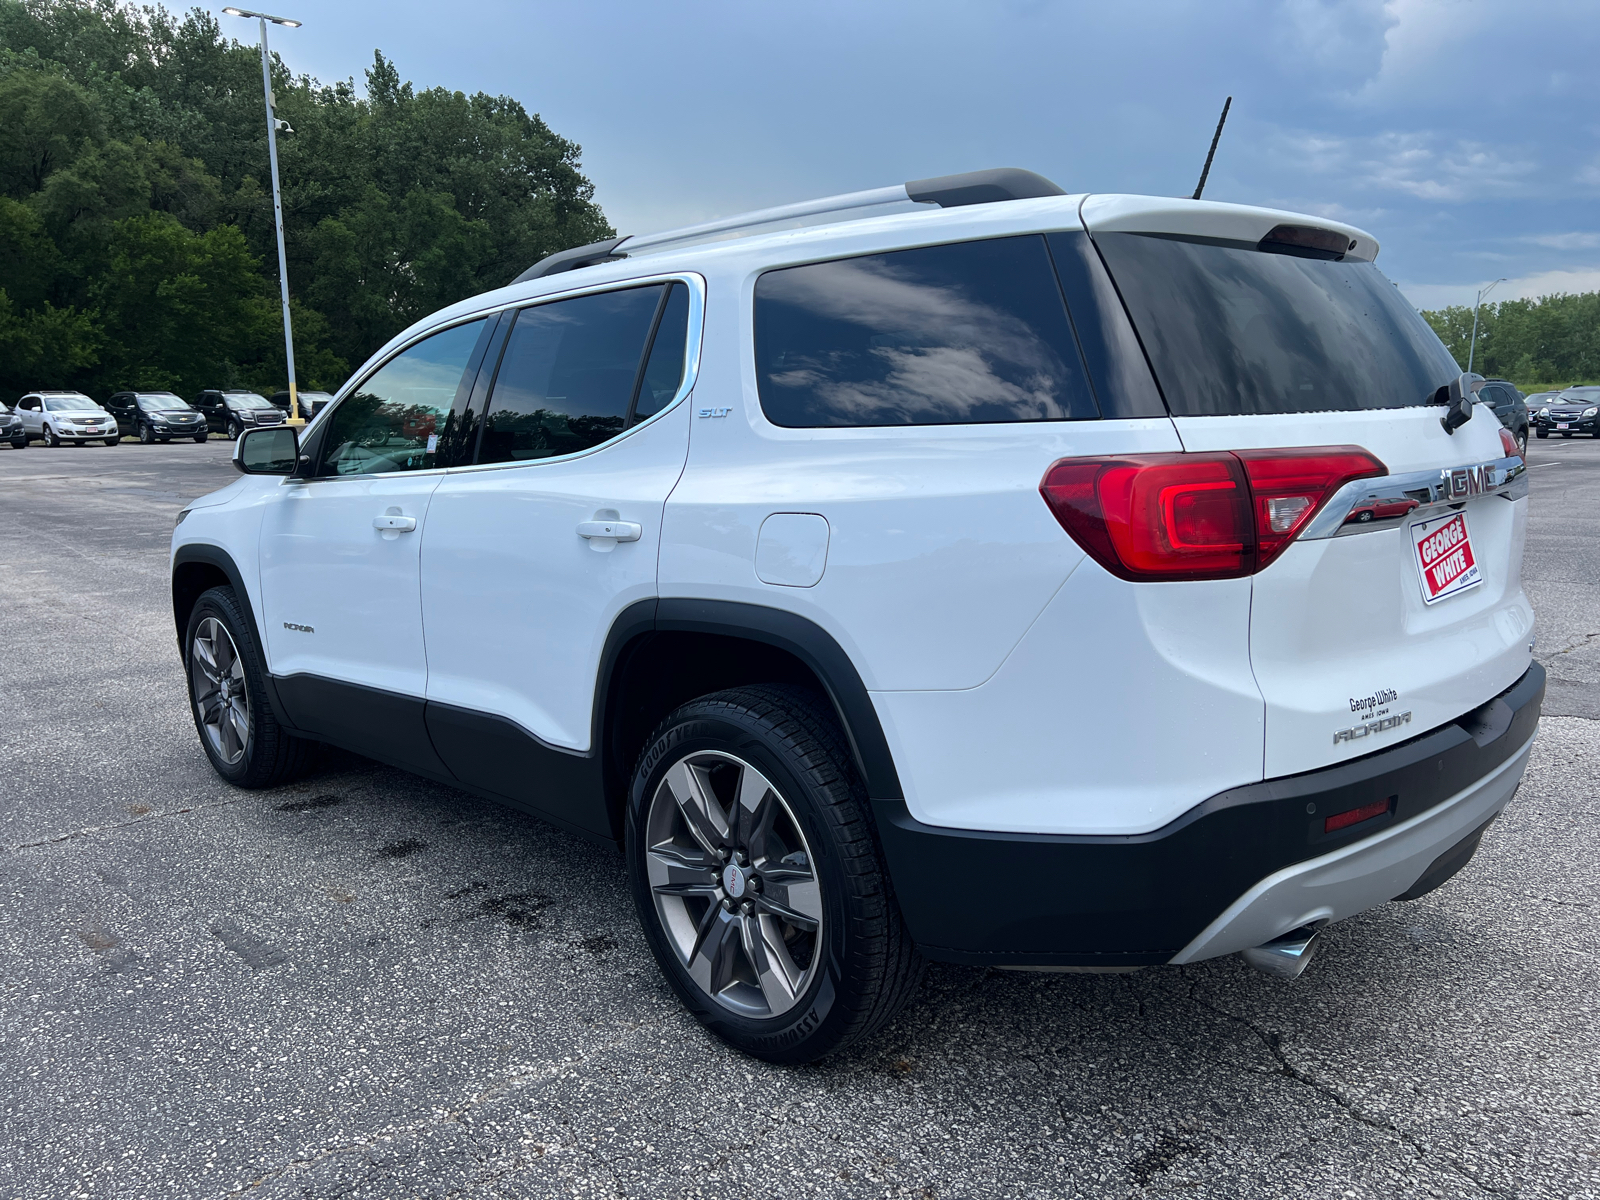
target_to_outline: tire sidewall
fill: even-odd
[[[832,832],[818,810],[813,787],[802,778],[787,756],[754,720],[695,712],[691,704],[682,719],[673,722],[656,737],[642,755],[630,788],[625,835],[631,886],[645,936],[666,978],[686,1007],[715,1033],[744,1051],[772,1062],[807,1062],[827,1052],[837,1037],[836,1027],[847,1025],[851,1015],[840,1002],[842,982],[846,978],[851,921],[847,903],[848,886]],[[780,792],[803,831],[815,860],[823,901],[822,964],[797,1004],[779,1017],[762,1019],[745,1018],[717,1004],[693,983],[661,927],[645,869],[644,832],[649,801],[668,769],[686,755],[713,750],[735,755],[763,773]]]
[[[203,751],[218,774],[231,783],[243,785],[250,775],[253,762],[260,747],[260,716],[267,702],[260,670],[260,658],[249,630],[242,620],[231,588],[219,587],[202,594],[192,609],[185,633],[183,660],[191,715]],[[208,616],[219,620],[227,630],[243,662],[247,697],[250,705],[250,729],[245,752],[238,762],[230,765],[216,758],[200,717],[195,695],[192,659],[195,634],[200,622]]]

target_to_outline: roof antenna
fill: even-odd
[[[1210,169],[1231,104],[1231,95],[1226,98],[1212,142],[1198,183],[1192,198],[1199,201],[1206,184]]]

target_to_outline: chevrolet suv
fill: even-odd
[[[28,393],[19,400],[14,411],[21,423],[26,439],[42,439],[48,446],[58,447],[64,444],[84,445],[91,440],[100,440],[107,446],[117,445],[120,438],[116,422],[109,412],[81,392],[48,390]]]
[[[170,442],[173,437],[188,438],[201,443],[207,441],[207,425],[204,417],[178,396],[170,392],[119,392],[106,401],[106,407],[115,417],[120,431],[125,435],[136,436],[145,444]]]
[[[927,959],[1012,969],[1127,970],[1235,954],[1281,977],[1300,973],[1327,923],[1434,889],[1464,865],[1520,783],[1537,727],[1545,676],[1529,655],[1533,616],[1520,580],[1528,478],[1508,432],[1473,403],[1472,381],[1374,264],[1376,240],[1338,221],[1244,206],[1124,195],[1071,195],[1030,172],[1007,170],[913,182],[565,252],[413,326],[380,350],[306,428],[247,431],[233,452],[243,477],[185,509],[171,545],[175,620],[200,743],[223,779],[262,788],[293,777],[316,741],[334,744],[526,811],[621,850],[648,945],[686,1008],[731,1045],[775,1062],[807,1061],[874,1031],[907,1000]]]

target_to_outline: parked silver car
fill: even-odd
[[[29,392],[17,403],[16,412],[22,423],[25,437],[31,440],[42,440],[52,447],[66,443],[79,444],[92,440],[101,440],[107,445],[116,445],[121,438],[113,416],[89,397],[78,391],[52,391]]]

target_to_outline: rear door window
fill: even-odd
[[[1460,375],[1460,367],[1420,315],[1373,263],[1263,251],[1247,243],[1203,242],[1136,233],[1104,233],[1094,239],[1126,304],[1173,416],[1293,413],[1401,408],[1429,403],[1437,389]]]
[[[1028,235],[905,250],[767,271],[758,279],[755,292],[755,349],[759,395],[764,413],[776,425],[790,427],[937,425],[1082,419],[1099,416],[1043,235]]]
[[[580,296],[529,307],[518,311],[502,352],[483,419],[477,462],[492,463],[541,459],[574,453],[597,446],[623,432],[633,418],[633,402],[645,371],[651,334],[668,292],[668,285],[659,284]]]

